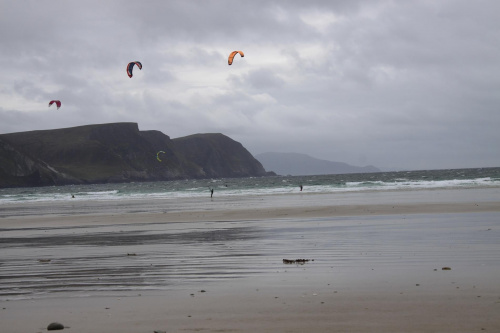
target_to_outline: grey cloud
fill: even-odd
[[[0,1],[0,60],[3,65],[0,81],[0,132],[53,128],[117,121],[136,121],[141,129],[158,129],[173,137],[200,132],[222,132],[239,141],[254,154],[271,150],[308,153],[318,158],[396,168],[434,168],[500,166],[500,155],[492,142],[499,142],[500,68],[499,3],[491,1],[343,1],[132,1]],[[143,62],[144,68],[130,79],[125,74],[125,64],[135,60]],[[227,54],[235,49],[246,51],[246,57],[227,67]],[[47,107],[48,99],[63,99],[63,107],[57,112]]]

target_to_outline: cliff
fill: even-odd
[[[53,169],[47,164],[28,154],[21,152],[9,143],[0,138],[0,188],[5,187],[17,187],[28,186],[25,184],[30,184],[30,186],[42,186],[46,184],[63,184],[78,183],[77,179]]]
[[[228,177],[245,177],[252,175],[264,176],[266,174],[264,169],[260,163],[239,143],[219,133],[212,134],[197,134],[172,140],[178,151],[184,152],[184,156],[190,161],[202,167],[200,171],[204,177],[218,177],[217,175],[222,173]]]
[[[35,186],[71,184],[167,180],[193,178],[211,178],[261,176],[267,175],[264,168],[241,144],[221,134],[199,134],[173,140],[168,136],[159,131],[140,131],[136,123],[114,123],[110,124],[89,125],[70,128],[4,134],[0,135],[0,187]],[[160,156],[161,162],[156,159],[157,151],[163,151]]]

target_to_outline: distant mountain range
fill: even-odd
[[[137,123],[111,123],[109,124],[88,125],[70,128],[13,133],[0,135],[0,187],[13,187],[124,182],[203,178],[216,178],[262,176],[269,175],[262,166],[241,144],[220,133],[196,134],[184,137],[173,139],[159,131],[140,131]],[[157,160],[157,154],[161,150],[160,156],[161,161]]]
[[[373,166],[363,166],[365,167],[354,166],[341,162],[336,162],[325,160],[317,159],[305,154],[295,153],[283,153],[269,152],[267,153],[258,154],[254,156],[263,166],[266,170],[275,172],[276,174],[283,175],[290,175],[294,176],[303,175],[340,174],[351,173],[364,173],[378,172],[382,171]]]

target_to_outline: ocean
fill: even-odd
[[[29,188],[8,188],[0,189],[0,204],[16,203],[91,200],[167,199],[191,198],[206,197],[212,188],[217,197],[257,196],[265,195],[298,193],[302,184],[304,193],[346,193],[370,191],[382,191],[432,189],[446,189],[500,187],[500,168],[474,168],[472,169],[453,169],[349,174],[303,176],[284,176],[212,179],[196,179],[150,182],[140,182],[109,184],[72,185]]]

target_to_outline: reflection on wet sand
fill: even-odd
[[[278,219],[263,221],[168,223],[29,228],[2,228],[0,270],[1,276],[0,299],[44,298],[63,293],[67,296],[109,295],[118,292],[138,293],[153,290],[181,289],[199,283],[220,283],[229,279],[260,278],[271,282],[304,274],[314,280],[352,283],[367,276],[355,277],[359,271],[369,270],[379,278],[425,274],[442,267],[461,267],[462,272],[472,272],[479,267],[500,273],[500,251],[498,213],[477,213],[465,215],[450,214],[401,216],[353,217],[294,219]],[[313,258],[306,266],[299,262],[284,262],[283,258]]]

